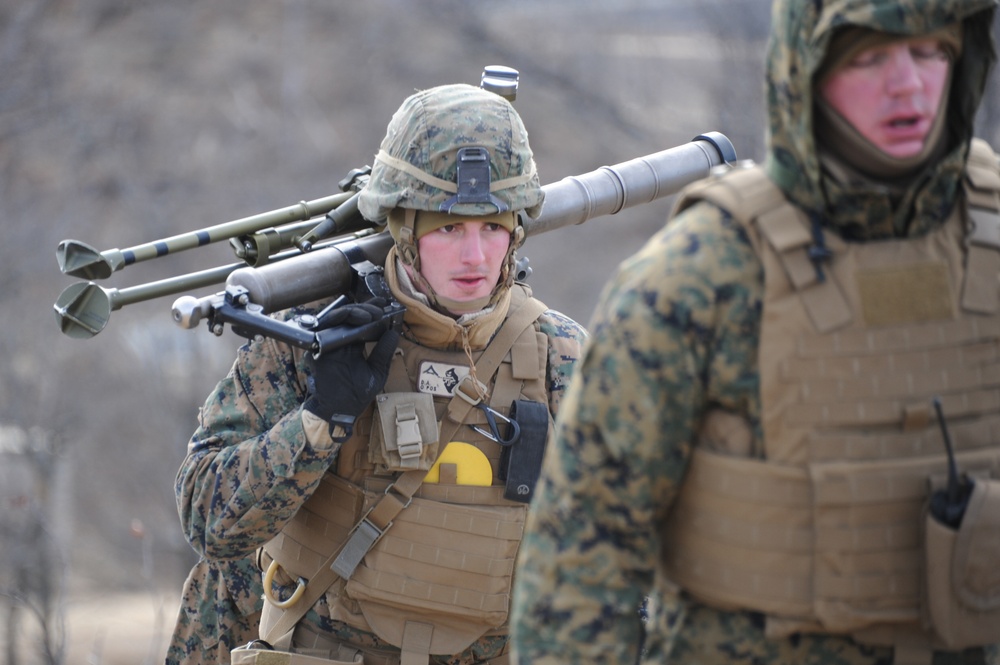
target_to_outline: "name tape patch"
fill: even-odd
[[[440,396],[452,396],[455,388],[463,378],[470,373],[469,367],[425,360],[420,366],[418,385],[419,392]]]

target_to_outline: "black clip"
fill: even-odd
[[[490,428],[490,433],[475,425],[469,425],[472,429],[489,439],[502,446],[509,446],[516,442],[520,436],[520,427],[517,422],[504,416],[499,412],[492,409],[481,402],[475,406],[482,410],[485,415]],[[506,439],[500,435],[496,419],[497,417],[509,425],[509,435]]]
[[[508,211],[508,206],[490,192],[491,182],[491,177],[489,151],[484,147],[478,146],[467,146],[459,149],[457,153],[457,182],[458,190],[456,194],[441,204],[439,211],[449,213],[454,205],[469,203],[488,203],[497,207],[497,213]]]

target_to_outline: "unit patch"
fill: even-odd
[[[870,326],[896,325],[949,319],[953,315],[953,308],[947,268],[944,264],[927,263],[905,266],[898,266],[858,273],[856,277],[865,321]]]
[[[470,373],[469,366],[457,365],[430,361],[426,361],[420,364],[418,387],[419,392],[440,396],[451,396],[454,389],[462,379]]]

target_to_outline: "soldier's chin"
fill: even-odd
[[[889,156],[898,159],[907,159],[919,155],[923,149],[923,141],[916,140],[893,143],[886,145],[880,146],[880,149]]]

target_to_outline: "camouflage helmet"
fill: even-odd
[[[415,93],[406,99],[390,120],[368,183],[359,196],[359,210],[366,219],[381,225],[394,208],[431,211],[444,211],[463,216],[491,215],[505,210],[524,211],[533,218],[540,212],[544,194],[540,185],[525,127],[510,102],[495,93],[467,84],[451,84],[432,88]],[[459,185],[460,170],[464,181]]]

